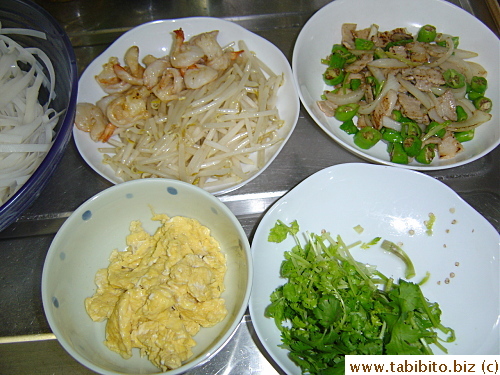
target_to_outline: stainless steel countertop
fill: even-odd
[[[57,230],[67,217],[84,201],[111,185],[86,165],[71,140],[62,162],[37,201],[13,224],[0,234],[0,302],[0,374],[89,374],[93,373],[76,362],[60,347],[50,329],[43,311],[40,288],[43,263],[50,244]],[[327,0],[145,0],[138,1],[121,0],[36,0],[64,26],[74,46],[80,73],[100,53],[122,33],[138,25],[152,20],[196,16],[218,17],[233,21],[269,40],[280,48],[290,61],[295,40],[302,26],[313,13],[331,1]],[[342,148],[326,135],[302,108],[296,129],[281,153],[263,174],[240,189],[219,197],[231,209],[241,222],[250,240],[261,216],[270,205],[305,178],[326,167],[340,163],[365,162]],[[500,232],[500,147],[471,164],[446,170],[426,172],[431,176],[445,183],[486,218]],[[280,370],[261,348],[247,313],[232,339],[210,362],[190,374],[279,374]],[[497,0],[448,0],[473,14],[499,35],[499,9]]]

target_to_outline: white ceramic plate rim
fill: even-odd
[[[405,242],[404,248],[414,263],[417,271],[416,279],[420,280],[428,269],[431,273],[431,279],[422,288],[427,298],[440,304],[443,309],[443,324],[457,316],[465,314],[463,308],[451,311],[442,305],[453,305],[452,297],[447,297],[451,290],[459,299],[463,293],[454,289],[463,273],[468,272],[460,282],[466,285],[462,296],[468,299],[467,283],[481,274],[481,270],[473,269],[462,270],[454,265],[450,266],[458,276],[447,285],[443,282],[437,287],[438,272],[448,275],[449,269],[443,264],[429,264],[429,256],[435,256],[438,260],[446,259],[447,264],[455,263],[456,259],[448,253],[442,258],[437,255],[411,252],[415,245],[406,228],[401,231],[389,229],[384,233],[374,228],[377,224],[364,219],[363,202],[374,198],[370,187],[381,188],[381,180],[391,178],[391,181],[399,181],[400,193],[393,197],[381,200],[380,204],[389,202],[387,212],[383,212],[384,206],[377,206],[381,211],[378,216],[381,222],[389,218],[390,213],[397,212],[411,223],[420,214],[429,210],[429,203],[419,201],[415,203],[414,212],[400,212],[390,203],[405,200],[418,189],[438,195],[444,202],[432,208],[437,217],[433,236],[427,239],[424,232],[417,239],[423,243],[430,241],[435,244],[448,243],[450,251],[461,244],[452,243],[468,236],[462,231],[454,241],[443,229],[453,226],[442,222],[454,218],[469,232],[472,227],[483,242],[489,246],[486,258],[491,262],[492,290],[487,292],[491,309],[497,308],[496,317],[500,312],[498,304],[499,280],[500,237],[490,223],[446,185],[420,172],[387,166],[358,163],[347,163],[326,168],[307,178],[278,201],[267,211],[258,226],[251,245],[254,259],[254,283],[249,305],[252,322],[260,342],[276,363],[289,375],[300,374],[300,370],[287,356],[288,351],[277,346],[281,344],[280,333],[273,320],[263,316],[272,291],[285,281],[279,277],[279,267],[283,258],[283,252],[288,250],[295,244],[291,238],[280,244],[268,243],[267,238],[270,230],[278,219],[288,223],[297,219],[302,231],[318,232],[323,229],[329,230],[333,236],[340,234],[348,244],[358,240],[367,242],[377,236],[396,242]],[[376,265],[381,272],[396,278],[403,277],[404,268],[400,262],[373,246],[372,254],[361,250],[352,253],[357,260]],[[479,337],[458,337],[456,343],[445,344],[451,355],[460,350],[458,343],[472,339],[477,343],[477,354],[496,354],[499,349],[499,323],[493,312],[489,316],[494,315],[490,334]],[[359,203],[354,203],[352,198],[335,195],[358,185],[357,192],[366,190],[367,194],[360,197]],[[489,332],[489,326],[481,327],[482,322],[477,323],[478,315],[474,320],[469,315],[461,317],[473,330],[479,327]],[[353,228],[359,224],[366,230],[362,235],[357,234]],[[327,206],[333,208],[331,218],[327,218],[323,209]],[[337,229],[323,226],[327,221],[335,222]],[[319,197],[331,197],[328,202],[318,202]],[[460,335],[462,327],[455,325],[451,327]],[[465,253],[474,249],[460,249]],[[434,294],[439,295],[438,299],[433,298]],[[457,211],[452,213],[452,206]],[[477,267],[474,262],[470,267]]]
[[[169,52],[172,41],[171,31],[182,27],[187,38],[202,32],[214,30],[219,30],[218,42],[223,46],[242,39],[253,52],[277,74],[283,72],[285,77],[285,81],[279,92],[279,97],[276,105],[279,111],[281,119],[285,121],[285,125],[279,130],[279,135],[282,141],[267,150],[267,163],[258,171],[245,180],[228,186],[206,188],[206,190],[215,195],[223,194],[239,188],[259,176],[273,161],[287,142],[295,127],[298,119],[300,108],[300,103],[293,77],[290,64],[284,54],[273,44],[267,40],[233,22],[211,17],[190,17],[184,18],[152,21],[138,26],[123,34],[89,65],[83,73],[79,81],[78,102],[89,102],[94,103],[105,95],[96,82],[94,78],[102,69],[102,65],[106,63],[111,56],[117,56],[121,62],[126,50],[133,45],[139,46],[140,52],[140,59],[147,54],[162,56]],[[73,131],[76,146],[82,157],[89,166],[100,175],[115,185],[124,181],[116,176],[110,167],[102,163],[102,154],[97,149],[106,145],[93,142],[87,133],[79,130],[75,127]],[[156,36],[152,39],[146,36],[152,34]]]
[[[369,0],[335,0],[322,8],[311,17],[300,32],[294,47],[292,62],[292,68],[300,99],[305,108],[314,121],[333,139],[346,149],[363,159],[382,164],[417,170],[437,170],[450,168],[466,164],[478,159],[495,149],[500,143],[500,129],[498,122],[500,103],[500,90],[498,90],[500,58],[500,50],[498,39],[489,28],[476,18],[464,10],[444,0],[380,0],[376,2]],[[319,61],[328,55],[332,45],[340,41],[340,29],[343,22],[357,23],[359,28],[368,27],[373,23],[379,24],[381,30],[387,30],[397,27],[405,27],[414,34],[424,24],[436,25],[438,31],[460,36],[460,48],[471,50],[479,53],[478,57],[472,60],[482,64],[488,72],[489,88],[486,95],[493,100],[492,120],[477,129],[475,139],[464,144],[465,150],[453,159],[445,160],[434,160],[430,165],[423,165],[414,161],[407,165],[398,164],[390,162],[385,144],[381,142],[369,150],[361,150],[355,146],[351,136],[338,129],[340,122],[334,119],[326,117],[317,107],[316,102],[327,87],[320,79],[325,67]],[[462,27],[467,24],[467,31]]]

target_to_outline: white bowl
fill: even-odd
[[[42,298],[45,314],[52,330],[64,349],[78,361],[92,370],[104,374],[153,374],[162,373],[145,358],[141,358],[138,352],[134,352],[133,357],[127,360],[106,347],[103,342],[105,338],[105,322],[95,323],[88,316],[84,306],[84,299],[93,295],[95,291],[94,277],[98,269],[107,267],[112,249],[125,249],[125,238],[129,233],[130,221],[139,220],[151,235],[158,226],[158,222],[151,222],[151,208],[157,213],[164,213],[172,217],[179,215],[193,218],[209,228],[212,234],[219,242],[227,258],[226,289],[222,296],[225,300],[228,314],[222,322],[211,328],[202,328],[195,338],[197,344],[193,349],[194,356],[178,369],[166,372],[170,374],[180,374],[206,361],[228,341],[240,322],[246,310],[252,283],[252,262],[247,237],[239,222],[227,207],[211,194],[201,189],[180,181],[160,179],[144,179],[116,185],[98,194],[81,205],[65,222],[55,237],[48,251],[42,274]]]
[[[292,68],[301,102],[316,123],[332,138],[349,151],[364,159],[377,163],[418,170],[436,170],[454,167],[472,162],[492,151],[500,142],[500,127],[498,123],[500,103],[499,77],[500,49],[498,39],[492,31],[471,14],[446,1],[438,0],[380,0],[376,1],[366,0],[335,0],[321,9],[311,17],[300,32],[293,51]],[[341,27],[343,23],[356,23],[359,29],[368,27],[372,24],[378,24],[381,31],[391,30],[397,27],[406,27],[408,31],[414,35],[422,25],[429,24],[436,26],[438,31],[460,37],[459,48],[476,52],[480,55],[472,60],[482,64],[488,72],[488,88],[487,95],[493,102],[492,119],[476,129],[474,140],[464,143],[464,150],[454,158],[447,160],[436,160],[427,166],[414,161],[407,165],[398,164],[390,162],[385,143],[380,142],[369,150],[363,150],[354,145],[352,136],[339,129],[340,122],[323,114],[316,104],[326,87],[322,78],[325,67],[320,61],[330,54],[332,45],[341,41]]]
[[[172,42],[172,33],[174,29],[182,28],[187,39],[196,34],[213,30],[219,30],[219,34],[217,39],[222,46],[243,40],[252,51],[277,74],[283,72],[285,79],[283,86],[279,90],[276,106],[285,125],[280,129],[278,135],[283,141],[266,150],[266,163],[261,169],[245,180],[228,186],[215,186],[206,189],[210,192],[217,195],[237,189],[260,175],[272,162],[282,149],[289,138],[297,123],[300,107],[300,103],[294,83],[290,64],[285,56],[274,44],[234,23],[219,18],[203,17],[196,17],[168,20],[162,20],[150,22],[139,26],[127,32],[120,37],[88,66],[79,80],[78,102],[86,102],[95,103],[105,95],[97,83],[94,77],[100,73],[103,65],[113,56],[118,57],[121,62],[126,51],[131,45],[138,45],[140,53],[139,61],[146,55],[162,56],[169,53]],[[103,177],[115,184],[123,182],[121,178],[117,177],[109,166],[102,163],[103,154],[97,150],[104,145],[91,141],[88,133],[78,130],[75,126],[73,133],[76,145],[86,163]]]
[[[301,232],[320,233],[323,229],[330,232],[334,238],[339,234],[347,245],[359,241],[367,243],[376,237],[403,244],[403,248],[414,264],[416,271],[415,282],[419,281],[430,271],[430,278],[421,288],[427,300],[438,303],[442,311],[442,324],[455,330],[456,342],[443,344],[452,355],[498,354],[500,350],[500,321],[500,236],[492,225],[446,185],[420,172],[388,166],[351,163],[326,168],[307,178],[273,205],[260,222],[252,241],[252,253],[256,272],[267,277],[255,277],[249,307],[253,325],[262,345],[287,375],[299,375],[302,371],[288,358],[288,351],[280,347],[281,335],[273,320],[264,316],[264,311],[270,303],[270,294],[285,281],[279,274],[284,251],[289,251],[295,243],[291,237],[280,243],[268,242],[269,232],[278,219],[287,224],[297,219]],[[368,249],[352,248],[352,255],[356,260],[376,266],[379,271],[396,280],[404,278],[405,266],[399,258],[384,251],[377,245]],[[425,221],[429,219],[429,212],[436,216],[432,235],[428,236]],[[365,230],[360,234],[353,229],[358,225]],[[439,349],[433,348],[434,354],[443,354]]]

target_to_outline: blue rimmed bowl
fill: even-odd
[[[71,137],[76,107],[76,102],[78,87],[77,67],[74,51],[68,36],[60,24],[43,8],[28,0],[1,0],[0,5],[0,20],[3,28],[21,28],[42,31],[46,34],[46,39],[35,38],[30,36],[9,34],[8,36],[24,47],[35,47],[44,51],[52,62],[55,74],[55,97],[50,106],[58,112],[63,112],[56,127],[52,140],[52,146],[39,166],[31,176],[0,208],[0,231],[10,225],[37,199],[48,181],[55,171],[61,160],[67,145]]]
[[[160,224],[151,220],[152,212],[171,216],[183,216],[195,219],[210,229],[213,236],[218,240],[227,259],[227,270],[225,278],[226,289],[222,295],[226,302],[228,314],[222,322],[213,327],[202,329],[195,337],[197,344],[193,349],[194,356],[178,369],[166,372],[170,374],[182,373],[205,362],[217,352],[231,337],[241,320],[247,307],[252,281],[252,261],[248,239],[238,220],[220,200],[202,189],[180,181],[161,179],[146,179],[127,182],[113,186],[99,193],[81,205],[66,221],[57,233],[47,253],[42,276],[42,299],[45,313],[51,329],[65,350],[79,362],[93,371],[103,374],[157,374],[162,372],[137,352],[129,359],[125,359],[105,346],[105,322],[95,324],[87,314],[84,305],[85,298],[93,295],[95,291],[94,277],[98,269],[107,267],[112,249],[125,249],[130,222],[134,220],[140,220],[145,230],[152,234]]]

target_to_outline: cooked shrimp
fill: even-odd
[[[219,32],[217,29],[213,31],[207,32],[196,35],[191,38],[188,43],[192,46],[196,46],[202,49],[203,53],[207,56],[207,61],[213,60],[223,55],[223,51],[222,48],[217,41],[217,37]]]
[[[178,99],[178,95],[184,88],[184,80],[179,70],[174,68],[165,68],[158,83],[152,89],[153,93],[162,101],[168,101]]]
[[[202,33],[194,36],[189,40],[189,44],[201,48],[206,56],[206,64],[216,70],[222,71],[228,68],[232,60],[236,59],[242,51],[237,52],[229,51],[224,52],[217,40],[218,30]]]
[[[113,65],[113,69],[117,77],[124,82],[126,82],[132,85],[140,86],[143,85],[143,78],[141,77],[136,77],[127,69],[118,64]]]
[[[107,108],[106,114],[110,122],[117,127],[125,127],[129,126],[135,122],[150,117],[146,104],[150,92],[144,85],[139,87],[134,87],[122,95],[110,102]]]
[[[203,58],[205,54],[202,48],[184,42],[185,39],[183,29],[177,29],[179,30],[174,30],[175,36],[172,52],[170,54],[170,61],[173,67],[178,68],[186,68],[199,62]]]
[[[184,81],[186,88],[191,89],[196,89],[201,87],[215,80],[218,76],[218,72],[213,68],[209,66],[203,65],[196,65],[190,68],[185,71],[184,76]]]
[[[147,88],[151,90],[155,86],[157,85],[164,72],[167,68],[171,68],[171,64],[168,60],[161,58],[151,62],[148,64],[144,72],[143,79],[143,83]]]
[[[136,46],[131,46],[126,52],[124,57],[125,65],[130,69],[130,73],[135,77],[142,77],[142,76],[144,72],[144,68],[139,62],[139,48]]]
[[[75,117],[75,124],[78,129],[89,133],[92,140],[96,142],[101,141],[106,142],[112,134],[114,130],[114,126],[109,123],[101,109],[95,105],[90,103],[78,103],[77,105]]]
[[[115,71],[114,66],[118,64],[119,66],[118,57],[110,57],[109,61],[103,65],[103,69],[99,75],[95,76],[96,80],[105,93],[111,94],[116,93],[121,93],[129,89],[132,85],[128,82],[124,81],[118,77]]]

